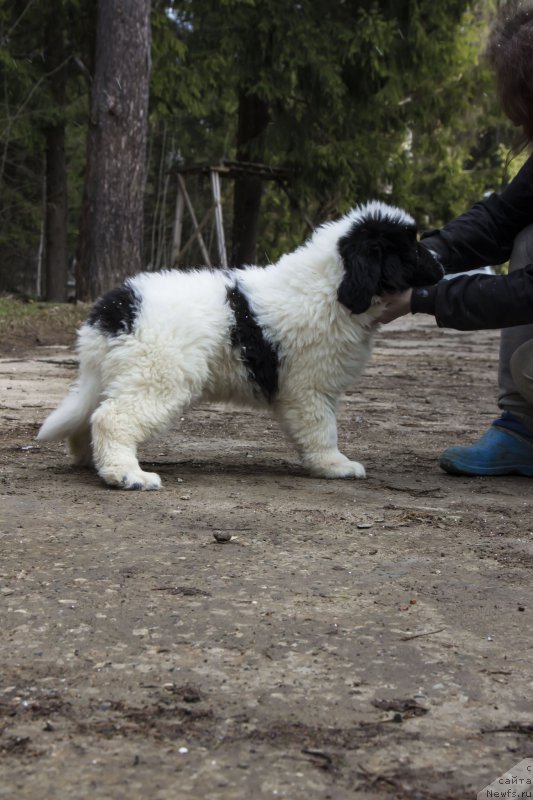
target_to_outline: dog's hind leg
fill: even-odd
[[[351,479],[365,477],[365,469],[359,462],[351,461],[338,450],[337,442],[336,405],[335,401],[325,395],[311,392],[296,398],[288,398],[280,402],[276,410],[281,423],[284,429],[295,444],[301,456],[303,466],[309,470],[312,475],[331,479],[338,478]]]
[[[88,424],[71,435],[67,439],[69,451],[72,457],[73,463],[78,466],[91,466],[93,462],[92,456],[91,437],[91,430]]]
[[[140,466],[136,454],[137,446],[162,429],[169,421],[174,412],[182,406],[179,402],[171,408],[158,398],[155,392],[140,392],[132,396],[115,396],[104,401],[94,413],[91,420],[94,463],[101,478],[109,485],[127,489],[155,490],[160,488],[161,480],[157,474],[143,471]]]

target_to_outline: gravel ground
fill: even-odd
[[[145,446],[141,459],[162,475],[165,487],[160,493],[129,493],[105,488],[93,472],[70,467],[61,444],[36,445],[34,432],[77,373],[74,351],[40,332],[38,345],[29,334],[4,342],[0,371],[1,560],[0,579],[0,798],[131,800],[246,800],[260,798],[442,800],[473,798],[485,786],[532,752],[533,710],[531,699],[533,522],[530,479],[515,477],[470,479],[447,476],[437,468],[437,454],[449,444],[472,441],[493,418],[498,334],[442,332],[429,320],[414,318],[395,323],[383,331],[364,381],[347,394],[339,415],[342,450],[366,465],[368,479],[355,482],[307,478],[275,424],[265,415],[214,406],[196,406],[164,436]]]

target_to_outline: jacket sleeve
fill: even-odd
[[[446,225],[442,229],[430,231],[422,236],[422,243],[437,254],[447,273],[461,272],[483,266],[500,264],[508,260],[516,237],[521,230],[533,221],[533,154],[505,189],[500,194],[494,193],[476,204],[469,210]]]
[[[443,280],[433,286],[414,289],[411,301],[411,309],[413,313],[422,313],[433,314],[440,327],[464,330],[495,329],[533,323],[533,263],[508,275],[492,276],[481,274],[459,276],[448,280]]]

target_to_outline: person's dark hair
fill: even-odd
[[[533,142],[533,0],[511,0],[502,5],[492,29],[487,48],[487,57],[495,72],[498,91],[503,109],[511,121],[522,129],[524,144]]]

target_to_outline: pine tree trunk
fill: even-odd
[[[66,298],[67,266],[68,259],[67,244],[67,177],[65,147],[65,123],[62,119],[56,123],[47,127],[45,131],[46,147],[46,171],[45,228],[45,289],[44,296],[46,300],[63,302]],[[62,20],[63,16],[62,0],[50,0],[45,28],[44,61],[51,93],[57,109],[62,113],[66,103],[66,76],[65,53]]]
[[[231,263],[235,266],[256,263],[257,240],[260,208],[263,189],[263,184],[260,178],[250,175],[243,175],[235,179]],[[239,98],[237,141],[237,151],[236,156],[238,161],[263,161],[265,149],[264,140],[269,120],[268,108],[265,102],[256,96],[242,92]]]
[[[77,298],[91,300],[142,269],[143,199],[145,182],[150,62],[150,0],[99,0],[98,8],[95,68],[91,94],[89,129],[87,144],[87,166],[77,262]]]

